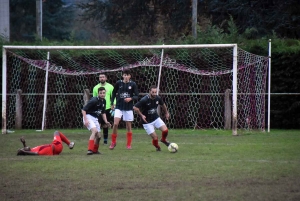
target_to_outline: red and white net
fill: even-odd
[[[164,49],[163,57],[161,61],[162,49],[86,49],[82,50],[70,49],[43,50],[39,49],[32,50],[22,49],[15,49],[7,50],[7,105],[6,110],[7,128],[15,128],[16,96],[17,90],[22,89],[22,128],[31,129],[40,128],[42,124],[47,56],[47,52],[50,53],[47,94],[47,106],[45,127],[49,129],[54,128],[83,128],[81,110],[84,103],[83,96],[83,90],[88,89],[92,92],[93,87],[98,83],[98,76],[100,72],[105,72],[108,76],[108,82],[114,84],[118,79],[122,79],[122,70],[130,68],[132,72],[132,79],[137,83],[140,93],[140,98],[147,93],[150,85],[158,85],[160,65],[162,63],[159,91],[169,110],[171,118],[167,123],[168,128],[190,128],[205,129],[210,128],[223,129],[225,120],[225,93],[227,89],[232,90],[233,70],[233,48],[188,48]],[[238,48],[237,93],[237,125],[239,129],[265,129],[265,95],[268,64],[268,58],[252,54]],[[136,116],[133,127],[141,127],[140,119]]]

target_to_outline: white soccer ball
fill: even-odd
[[[176,143],[171,143],[168,147],[169,152],[174,153],[176,153],[177,152],[179,147],[178,146]]]

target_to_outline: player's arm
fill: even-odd
[[[110,93],[110,97],[111,105],[116,105],[116,99],[115,97],[113,101],[111,101],[112,99],[112,93],[114,89],[115,88],[111,85]]]
[[[93,101],[93,97],[92,100],[91,98],[89,102],[88,100],[88,103],[83,107],[81,111],[82,111],[83,121],[84,119],[84,124],[86,127],[89,123],[89,122],[86,115],[88,110],[93,106],[94,102]]]
[[[38,155],[38,153],[37,152],[27,151],[26,152],[25,148],[21,148],[23,149],[19,149],[17,153],[17,155]]]
[[[89,122],[86,115],[86,112],[83,108],[82,110],[82,114],[84,122],[84,125],[87,126],[88,126]]]
[[[146,119],[146,116],[142,114],[142,113],[138,107],[134,106],[133,105],[133,110],[140,116],[145,123],[148,123]]]
[[[138,99],[139,93],[136,83],[134,83],[133,87],[134,85],[133,89],[134,87],[134,93],[132,97],[133,102],[134,101],[137,101]]]
[[[115,85],[113,90],[112,93],[110,103],[111,101],[111,109],[113,110],[115,108],[116,94],[118,91],[119,87],[119,83],[118,81]]]
[[[164,102],[161,106],[161,107],[163,110],[165,114],[166,119],[169,120],[170,115],[167,108],[165,103]]]
[[[101,116],[102,114],[102,118],[106,125],[107,125],[110,129],[111,125],[109,121],[107,121],[106,113],[102,113]]]
[[[107,118],[105,110],[106,106],[107,103],[105,99],[103,100],[104,102],[104,106],[101,111],[102,118],[105,124],[109,126],[110,128],[111,126],[110,122],[107,121]]]
[[[143,97],[140,101],[133,106],[133,110],[141,117],[144,122],[148,123],[146,119],[146,116],[142,114],[141,110],[140,112],[140,107],[141,109],[144,103],[145,105],[145,100]]]
[[[27,147],[26,144],[25,138],[22,136],[20,139],[20,140],[22,143],[24,148]]]
[[[97,97],[98,95],[98,88],[100,87],[96,87],[99,85],[96,85],[93,89],[93,97]]]

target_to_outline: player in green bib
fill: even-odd
[[[105,97],[106,103],[105,114],[106,112],[107,121],[111,122],[112,115],[111,110],[111,99],[114,86],[107,82],[107,75],[104,73],[100,73],[99,78],[100,83],[93,87],[93,97],[98,97],[98,88],[100,87],[104,87],[106,91],[106,95]],[[103,127],[103,132],[104,144],[107,144],[108,134],[108,127],[105,123],[100,115],[99,119],[98,120],[101,125],[102,129]],[[115,100],[114,103],[115,105]]]

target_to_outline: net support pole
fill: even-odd
[[[162,65],[164,53],[164,49],[162,49],[161,57],[160,64],[159,73],[158,77],[157,92],[157,96],[159,93],[160,83],[161,77]]]
[[[233,83],[232,90],[233,88],[232,101],[233,110],[232,113],[232,135],[236,136],[237,134],[237,45],[236,43],[233,47]]]
[[[271,39],[269,39],[269,55],[267,56],[269,56],[268,60],[269,58],[269,62],[268,77],[268,132],[270,132],[270,107],[271,91]]]
[[[162,65],[164,54],[164,49],[162,49],[161,56],[160,65],[158,78],[157,91],[157,96],[159,94],[160,84],[161,77]],[[160,112],[160,107],[157,108],[158,115],[160,115],[161,111]]]
[[[44,98],[43,113],[42,123],[42,127],[41,130],[43,131],[45,126],[45,122],[46,118],[45,118],[47,103],[47,94],[48,78],[48,72],[49,64],[50,54],[48,51],[47,56],[46,71],[45,79],[45,83]]]
[[[7,90],[6,86],[7,72],[7,59],[6,50],[3,46],[2,58],[2,134],[7,134],[6,123],[6,100]]]

